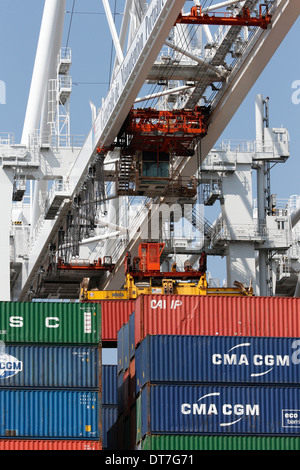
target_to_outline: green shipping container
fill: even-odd
[[[7,343],[41,343],[76,344],[101,344],[101,304],[61,303],[27,302],[0,302],[0,341]]]
[[[300,437],[278,437],[256,436],[215,436],[161,435],[147,435],[141,443],[141,450],[155,450],[153,451],[164,450],[177,451],[182,450],[189,451],[202,450],[206,451],[213,450],[220,450],[239,451],[243,450],[250,451],[259,451],[257,450],[269,451],[273,450],[280,451],[285,451],[300,450]]]

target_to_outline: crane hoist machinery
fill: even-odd
[[[191,8],[190,14],[184,14],[180,13],[175,23],[176,24],[212,25],[221,25],[257,27],[264,29],[266,29],[271,22],[271,16],[268,10],[268,4],[260,4],[258,14],[251,15],[249,8],[244,7],[241,13],[235,16],[231,13],[217,13],[209,14],[202,11],[201,5],[198,5]]]
[[[95,289],[89,291],[89,278],[84,278],[81,284],[80,293],[80,301],[87,301],[112,300],[114,299],[127,300],[135,299],[142,294],[166,294],[207,296],[211,295],[230,296],[253,296],[253,290],[251,286],[247,288],[237,281],[234,288],[209,288],[206,277],[207,258],[206,253],[202,251],[199,261],[199,266],[197,270],[193,269],[189,261],[186,261],[184,265],[184,271],[178,271],[175,262],[172,266],[170,272],[161,272],[161,256],[163,252],[165,243],[142,243],[139,245],[138,256],[131,259],[130,253],[127,253],[124,263],[125,269],[125,283],[123,289],[117,291],[111,290],[103,291]]]
[[[207,134],[210,107],[198,106],[193,109],[181,109],[160,111],[152,108],[132,108],[129,113],[116,139],[110,147],[98,147],[97,153],[104,159],[108,152],[120,147],[120,160],[115,163],[115,169],[103,172],[106,181],[116,181],[117,196],[130,195],[146,196],[153,197],[159,195],[194,198],[198,192],[194,177],[173,179],[173,159],[177,157],[192,157],[194,153],[194,142]]]

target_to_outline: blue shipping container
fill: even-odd
[[[108,446],[108,434],[109,432],[113,427],[117,421],[118,415],[118,407],[115,405],[104,405],[102,408],[102,445],[105,450]]]
[[[124,357],[124,324],[120,329],[117,334],[117,372],[118,374],[122,372],[123,371],[124,363],[123,365]]]
[[[102,405],[118,405],[118,398],[117,375],[117,365],[102,365]]]
[[[156,336],[147,336],[137,348],[135,356],[136,380],[136,389],[137,393],[147,382],[170,382],[235,383],[296,384],[300,383],[300,340],[296,338],[233,337],[158,335]]]
[[[152,384],[143,388],[137,400],[137,435],[141,438],[148,433],[157,434],[197,434],[201,433],[210,434],[246,434],[299,435],[300,429],[300,387],[258,386],[216,386],[178,385],[162,385]]]
[[[93,391],[49,390],[0,390],[0,437],[61,438],[92,439],[99,438],[100,431],[99,430],[98,399],[98,393]]]
[[[122,372],[123,372],[129,368],[130,357],[129,350],[130,349],[129,344],[130,341],[129,336],[130,331],[129,328],[129,322],[126,323],[126,324],[122,326],[117,335],[117,346],[118,370],[117,368],[118,374]]]
[[[124,385],[123,382],[124,373],[119,373],[117,379],[117,387],[118,405],[118,415],[120,415],[124,412],[124,408],[123,389]]]
[[[129,360],[130,353],[129,338],[129,322],[128,322],[124,325],[123,344],[123,368],[125,372],[129,367],[130,358]]]
[[[0,348],[0,387],[15,387],[74,388],[90,388],[97,389],[99,380],[98,376],[99,372],[98,368],[99,352],[97,347],[54,346],[26,345],[7,345],[4,347]]]
[[[129,357],[131,361],[135,355],[135,316],[134,311],[129,317]]]

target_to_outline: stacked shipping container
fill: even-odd
[[[135,376],[135,392],[129,395],[129,407],[125,405],[128,392],[124,385],[125,369],[119,384],[123,384],[121,408],[135,423],[134,447],[130,444],[129,448],[161,450],[233,449],[296,449],[300,447],[299,433],[300,429],[300,342],[299,338],[300,314],[300,300],[277,298],[235,298],[215,297],[205,298],[169,295],[165,296],[142,296],[138,298],[128,324],[123,327],[122,339],[118,340],[118,367],[123,366],[129,353],[129,363],[135,364],[127,373],[131,379]]]
[[[0,449],[97,450],[104,448],[115,450],[132,449],[158,450],[237,449],[300,449],[300,411],[299,361],[300,357],[300,299],[229,297],[201,297],[166,295],[141,296],[135,301],[107,301],[96,303],[0,303],[0,369]],[[105,332],[106,345],[118,344],[118,366],[101,366],[101,324]],[[105,312],[105,322],[100,311]]]
[[[84,305],[77,303],[28,303],[0,302],[0,338],[1,342],[0,361],[0,411],[2,419],[0,425],[0,449],[15,448],[25,449],[98,450],[102,449],[101,399],[101,311],[98,305]]]

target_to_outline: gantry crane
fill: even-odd
[[[62,157],[60,168],[55,168],[55,155],[49,142],[39,140],[41,133],[36,134],[42,115],[42,110],[49,79],[56,77],[56,60],[61,46],[65,1],[59,0],[46,0],[35,69],[33,74],[32,85],[21,146],[16,147],[10,142],[3,150],[3,165],[1,171],[2,200],[9,219],[12,206],[11,197],[16,168],[21,169],[29,178],[37,181],[30,228],[31,232],[29,250],[16,248],[17,258],[10,264],[10,243],[11,227],[10,222],[2,228],[0,242],[4,281],[0,288],[0,297],[4,300],[10,299],[10,265],[15,280],[13,297],[22,300],[28,299],[28,291],[34,288],[41,266],[46,266],[49,253],[49,245],[55,245],[58,232],[65,224],[73,209],[74,201],[84,190],[88,202],[90,194],[91,169],[99,157],[97,148],[108,148],[117,137],[141,89],[148,77],[164,84],[161,96],[167,92],[173,109],[195,109],[201,99],[207,98],[205,91],[210,85],[214,89],[208,132],[201,139],[201,155],[197,158],[183,158],[176,167],[176,179],[194,176],[199,166],[214,144],[273,54],[300,14],[299,2],[288,0],[268,1],[268,18],[262,9],[255,19],[254,11],[258,5],[266,4],[255,0],[221,2],[234,8],[238,14],[222,21],[236,21],[235,25],[228,25],[219,43],[215,43],[206,22],[205,34],[211,51],[206,57],[200,57],[177,40],[184,25],[177,22],[185,2],[181,0],[152,1],[140,11],[136,4],[133,11],[126,7],[120,35],[112,34],[117,53],[112,82],[108,94],[104,100],[84,145],[76,150],[60,149]],[[245,46],[240,55],[236,55],[233,68],[224,69],[224,60],[244,26],[241,22],[257,20],[256,28],[248,38],[249,47]],[[122,283],[122,263],[127,252],[137,250],[140,240],[136,237],[125,247],[119,244],[116,264],[113,275],[108,276],[103,288]],[[173,86],[167,76],[159,75],[162,69],[168,71],[176,69],[180,78],[188,73],[189,79],[182,87]],[[212,14],[213,8],[217,9],[221,6],[216,4],[210,8],[193,10],[193,15],[202,21],[202,15],[217,16]],[[156,61],[165,43],[175,51],[170,61],[163,58]],[[120,150],[116,149],[105,156],[106,164],[114,160],[120,160]],[[60,182],[49,195],[46,189],[46,183],[51,178]],[[183,66],[176,59],[176,54],[183,54],[189,62]],[[131,20],[127,50],[125,45],[126,29],[131,14]],[[40,132],[48,128],[44,112]],[[109,219],[107,226],[114,231],[113,224]],[[107,253],[108,241],[102,248]],[[80,218],[83,214],[76,211],[76,217]],[[12,236],[16,246],[18,237]],[[45,207],[50,217],[45,218]],[[108,205],[107,213],[114,206]],[[51,61],[43,60],[50,55]],[[87,234],[92,241],[92,234]]]

